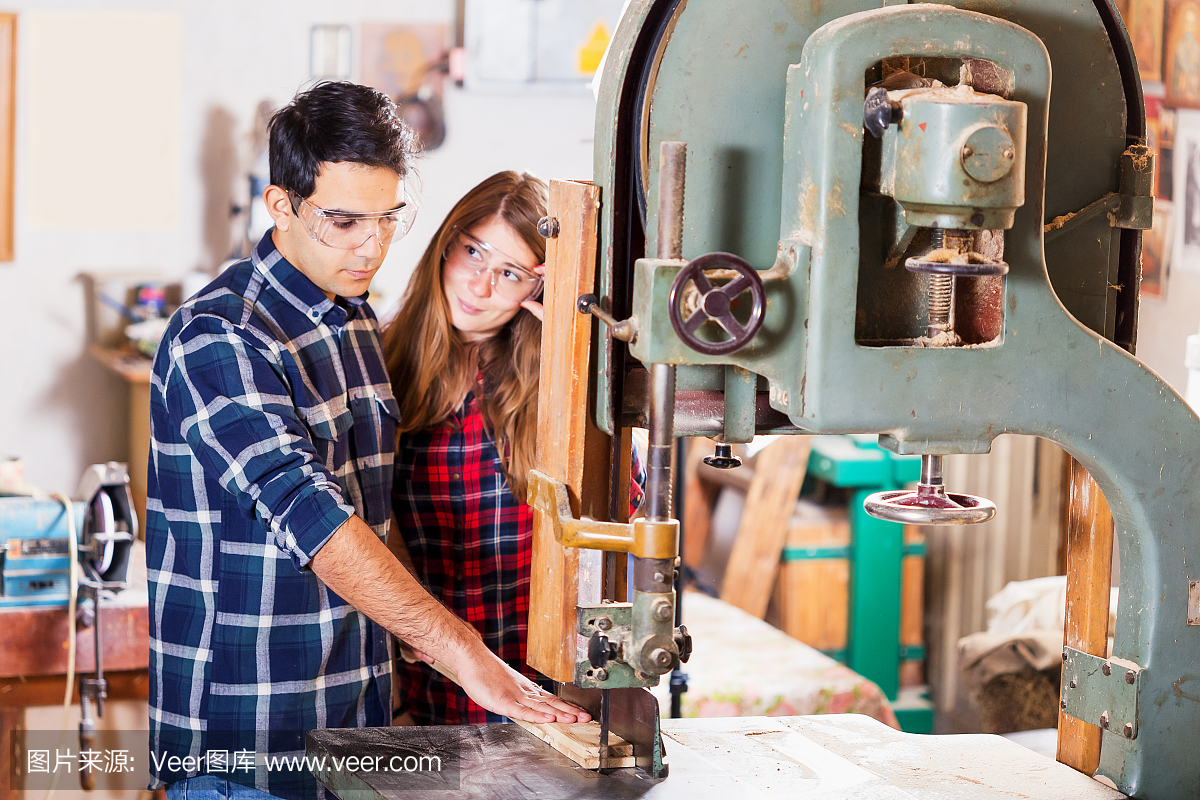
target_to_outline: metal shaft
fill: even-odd
[[[922,455],[921,466],[921,474],[920,483],[927,486],[943,485],[943,457],[939,455]]]
[[[665,364],[652,364],[651,368],[650,415],[646,517],[652,520],[666,520],[671,518],[672,466],[674,447],[673,422],[675,394],[675,367]],[[657,241],[657,256],[661,259],[680,259],[682,255],[683,206],[686,166],[686,144],[682,142],[662,142],[660,148]]]

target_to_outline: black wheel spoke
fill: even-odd
[[[698,309],[685,321],[684,326],[685,331],[690,334],[694,334],[699,327],[708,321],[709,317],[704,313],[702,309]]]
[[[715,319],[722,326],[731,337],[738,338],[744,334],[745,330],[738,320],[734,317],[732,313],[726,313]]]
[[[739,275],[739,277],[722,287],[721,291],[732,299],[736,297],[748,289],[752,286],[752,282],[750,278],[744,275]]]

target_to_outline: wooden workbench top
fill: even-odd
[[[66,674],[68,670],[68,610],[65,606],[0,609],[0,678],[15,678]],[[103,651],[102,655],[104,671],[143,670],[147,668],[149,651],[147,596],[144,543],[134,542],[129,572],[130,588],[117,594],[116,599],[103,604],[101,614]],[[77,628],[76,672],[89,672],[95,669],[94,628]]]
[[[803,717],[693,718],[662,721],[669,776],[655,781],[627,768],[604,775],[580,768],[554,749],[513,725],[459,726],[311,731],[306,755],[323,760],[313,774],[338,796],[377,800],[465,800],[570,797],[580,800],[766,800],[818,796],[826,800],[897,800],[936,797],[946,800],[996,800],[1019,797],[1029,800],[1121,800],[1125,795],[1045,756],[995,735],[926,736],[899,732],[865,716],[846,714]],[[388,767],[409,757],[432,754],[444,759],[441,771],[403,773]]]

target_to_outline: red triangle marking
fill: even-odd
[[[924,132],[926,128],[927,123],[920,123],[918,127]]]

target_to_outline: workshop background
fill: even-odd
[[[370,83],[410,102],[414,120],[423,121],[430,146],[419,162],[423,200],[413,231],[394,245],[372,291],[381,314],[395,306],[420,253],[451,204],[480,179],[500,169],[523,169],[546,179],[588,179],[592,173],[594,101],[589,79],[623,6],[618,0],[343,0],[335,5],[314,0],[10,0],[0,10],[17,15],[10,107],[3,107],[7,77],[0,71],[0,132],[11,123],[11,221],[0,220],[0,252],[8,230],[12,256],[0,265],[0,294],[7,306],[0,318],[0,459],[19,459],[27,485],[72,494],[87,464],[145,459],[130,448],[138,433],[129,421],[137,387],[96,353],[114,313],[104,299],[127,303],[136,284],[199,287],[229,258],[242,254],[257,223],[251,190],[266,178],[261,161],[263,119],[315,79],[340,77]],[[1143,74],[1151,147],[1158,151],[1155,228],[1148,232],[1136,355],[1183,395],[1187,389],[1186,341],[1200,325],[1200,4],[1193,0],[1125,0],[1124,14]],[[1039,444],[1004,436],[993,455],[953,457],[946,470],[964,477],[955,486],[996,499],[1022,494],[1002,536],[968,538],[960,531],[926,531],[925,630],[933,699],[949,721],[960,707],[959,641],[988,627],[988,601],[1010,581],[1060,574],[1061,523],[1050,536],[1037,522],[1061,513],[1061,506],[1038,505],[1030,466],[1049,457]],[[115,702],[109,727],[144,727],[145,704]],[[45,708],[26,717],[28,729],[57,726],[57,709]],[[1012,602],[1032,607],[1040,597],[1032,590]]]
[[[373,26],[443,26],[446,47],[454,45],[457,4],[451,0],[347,0],[334,6],[315,0],[116,2],[27,0],[3,7],[18,14],[16,60],[14,257],[0,268],[0,295],[11,300],[0,324],[0,375],[6,376],[0,398],[0,455],[23,459],[26,480],[37,487],[73,491],[85,464],[128,457],[128,391],[124,380],[88,354],[86,272],[158,274],[162,281],[181,281],[191,270],[210,275],[232,254],[247,220],[228,211],[249,201],[250,154],[259,104],[281,105],[310,82],[315,26],[347,26],[349,79],[361,79],[363,35]],[[424,199],[413,230],[393,247],[375,285],[386,308],[397,300],[421,251],[453,202],[482,178],[500,169],[522,169],[546,178],[587,179],[591,174],[594,101],[587,80],[530,81],[503,75],[474,89],[444,81],[445,142],[420,160]],[[484,20],[491,63],[520,65],[520,57],[506,57],[516,20],[496,26],[493,12]],[[611,1],[590,4],[611,33],[622,4]],[[492,3],[514,9],[566,4]]]

